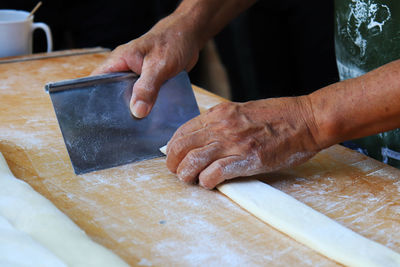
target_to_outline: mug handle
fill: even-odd
[[[45,23],[33,23],[32,30],[33,31],[35,31],[37,29],[41,29],[45,32],[47,41],[47,52],[51,52],[52,50],[52,37],[50,29]]]

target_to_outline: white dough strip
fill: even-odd
[[[358,234],[283,192],[255,179],[238,180],[229,181],[217,186],[217,189],[247,211],[266,223],[325,256],[337,262],[347,266],[368,267],[376,266],[377,267],[400,267],[400,254],[378,243],[368,239]],[[165,147],[159,149],[165,154]]]
[[[14,177],[9,168],[2,154],[0,152],[0,212],[1,226],[3,229],[3,236],[8,236],[8,241],[3,243],[0,237],[0,265],[16,263],[21,262],[19,258],[22,254],[28,257],[29,264],[23,266],[60,266],[53,263],[58,259],[67,266],[98,267],[104,266],[123,267],[128,266],[124,261],[111,251],[91,240],[75,223],[59,210],[48,200],[30,187],[27,183]],[[20,244],[15,249],[15,253],[8,253],[13,250],[12,244]],[[45,254],[46,250],[49,252],[46,258],[39,256]],[[29,256],[29,253],[41,253],[34,256]]]
[[[303,244],[331,259],[347,266],[354,266],[367,267],[371,266],[400,267],[400,255],[392,250],[378,243],[368,239],[343,226],[335,221],[313,209],[292,197],[264,183],[257,180],[244,180],[228,182],[217,187],[217,189],[235,202],[240,206],[263,221]]]

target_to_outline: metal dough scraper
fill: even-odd
[[[150,114],[145,119],[137,119],[132,116],[129,107],[133,84],[139,79],[137,75],[131,72],[120,72],[63,81],[47,84],[45,88],[50,95],[58,121],[69,155],[72,165],[76,174],[81,174],[143,160],[163,156],[159,148],[167,143],[179,126],[199,114],[199,111],[187,73],[182,72],[165,83],[161,88],[156,102]]]

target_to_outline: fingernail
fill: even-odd
[[[149,112],[150,107],[148,104],[141,100],[138,100],[133,106],[131,112],[132,110],[132,114],[137,118],[144,118]]]

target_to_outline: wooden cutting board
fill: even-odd
[[[217,266],[242,266],[257,265],[280,266],[333,266],[337,264],[281,233],[249,214],[217,191],[208,191],[197,186],[183,184],[165,167],[165,158],[159,158],[83,175],[76,176],[73,172],[49,96],[44,90],[44,85],[49,82],[86,76],[107,57],[108,52],[67,56],[65,52],[58,57],[0,64],[0,148],[15,175],[24,180],[49,199],[73,220],[97,242],[111,249],[132,265],[151,266],[192,266],[196,265]],[[262,176],[263,181],[289,194],[347,227],[400,253],[400,171],[343,147],[336,145],[320,153],[309,162],[296,168]],[[193,87],[201,112],[224,100],[199,88]]]

